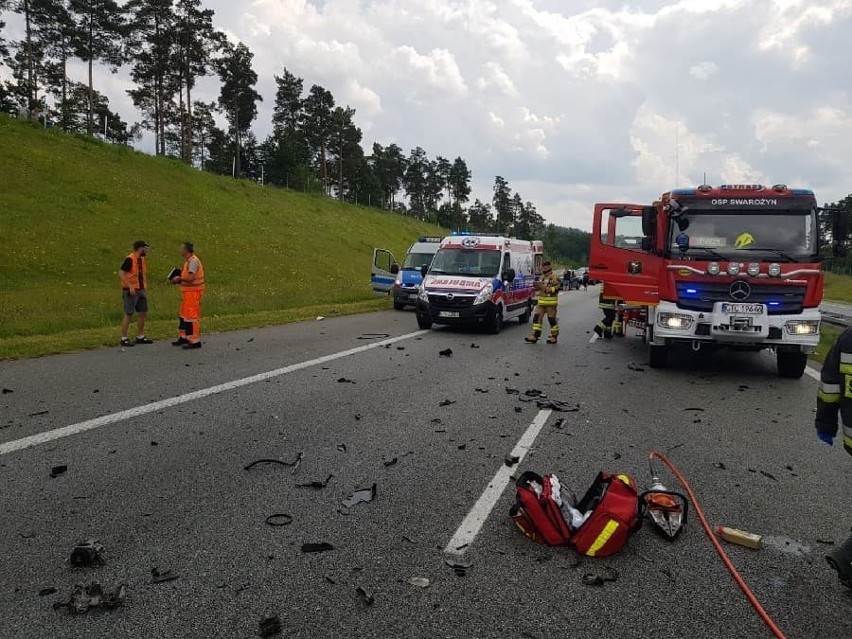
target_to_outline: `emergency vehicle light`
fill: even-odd
[[[781,273],[781,268],[780,264],[776,263],[771,263],[768,268],[768,274],[772,277],[779,277]]]
[[[440,243],[443,238],[441,237],[429,236],[419,237],[418,242],[425,243]]]
[[[698,293],[698,290],[693,288],[688,288],[685,293],[694,295]]]
[[[750,276],[755,277],[759,275],[760,271],[760,267],[759,263],[752,263],[748,265],[747,271]]]
[[[764,187],[760,184],[732,184],[728,185],[721,185],[720,190],[737,191],[758,190],[762,190]]]
[[[473,234],[469,231],[453,231],[451,236],[469,236]]]
[[[780,302],[776,301],[771,301],[767,303],[770,306],[780,306]]]
[[[697,190],[700,192],[704,193],[712,191],[713,187],[711,185],[707,184],[703,184],[699,186],[698,185]]]
[[[787,186],[783,184],[777,184],[772,187],[773,190],[780,192],[786,191],[787,190]]]
[[[740,264],[735,262],[728,263],[727,273],[732,276],[737,276],[740,272]]]
[[[713,275],[713,276],[717,275],[721,272],[721,268],[718,262],[713,262],[708,265],[707,270],[708,274]]]

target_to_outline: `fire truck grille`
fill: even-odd
[[[737,302],[760,303],[767,305],[769,315],[798,314],[802,312],[807,289],[803,286],[790,286],[775,284],[751,284],[751,291],[747,299],[735,299],[731,297],[730,291],[731,283],[718,282],[714,283],[703,282],[699,283],[677,282],[676,287],[678,308],[701,312],[712,312],[715,302]]]

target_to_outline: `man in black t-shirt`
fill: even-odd
[[[122,323],[122,335],[120,345],[125,346],[133,346],[137,344],[151,344],[153,341],[144,336],[144,327],[148,309],[147,288],[148,283],[146,258],[147,250],[150,246],[147,242],[140,240],[134,243],[132,252],[125,259],[120,268],[119,273],[122,289],[124,315]],[[137,336],[135,342],[131,341],[127,335],[132,317],[134,313],[137,314]]]

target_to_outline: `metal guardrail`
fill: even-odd
[[[845,328],[852,327],[852,315],[821,310],[821,318],[824,323]]]

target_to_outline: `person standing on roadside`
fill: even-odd
[[[524,338],[527,343],[536,343],[541,336],[543,328],[543,318],[547,316],[550,327],[550,334],[547,340],[547,344],[557,344],[559,329],[557,316],[558,296],[562,283],[553,271],[549,260],[542,263],[542,276],[534,285],[539,294],[533,318],[533,330],[532,334]]]
[[[144,328],[148,309],[147,288],[148,281],[146,255],[150,246],[145,240],[139,240],[133,243],[133,251],[126,257],[119,270],[119,275],[121,282],[124,314],[121,329],[120,346],[133,346],[137,344],[153,344],[152,340],[145,337]],[[133,314],[137,314],[137,335],[134,343],[128,337],[128,332]]]
[[[184,242],[181,246],[181,254],[185,261],[180,274],[171,279],[172,283],[180,286],[182,298],[179,313],[179,335],[177,340],[171,343],[175,346],[181,346],[185,349],[192,349],[201,348],[200,333],[201,311],[201,303],[205,288],[204,268],[199,258],[195,255],[193,242]]]

